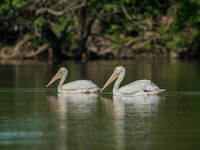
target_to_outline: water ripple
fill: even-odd
[[[170,92],[166,91],[168,92],[164,92],[159,95],[162,96],[195,96],[200,95],[200,91],[168,91]]]
[[[53,88],[47,88],[49,89],[45,88],[0,88],[0,92],[3,92],[1,93],[6,92],[14,92],[12,93],[18,92],[16,93],[21,92],[43,92],[41,93],[48,92],[54,92],[58,91]]]
[[[43,132],[33,131],[31,132],[0,132],[0,139],[3,140],[7,139],[20,138],[25,138],[23,137],[30,138],[34,138],[39,137],[44,135]]]

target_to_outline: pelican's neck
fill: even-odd
[[[119,86],[121,83],[125,75],[124,73],[121,73],[117,80],[116,81],[113,88],[113,95],[121,95],[119,91]]]
[[[64,74],[63,72],[63,76],[60,81],[58,87],[58,92],[61,92],[62,90],[62,86],[68,74],[66,71]]]

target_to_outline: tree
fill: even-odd
[[[0,45],[1,49],[0,54],[0,58],[20,58],[51,59],[86,59],[119,57],[130,58],[134,57],[138,55],[147,53],[154,57],[159,56],[169,57],[172,51],[178,56],[187,55],[189,51],[198,52],[200,34],[199,33],[199,0],[194,0],[190,1],[184,0],[170,1],[158,0],[149,1],[147,0],[142,1],[130,0],[112,0],[114,1],[104,0],[100,1],[96,0],[70,0],[66,1],[60,0],[16,0],[6,1],[4,0],[0,2]]]

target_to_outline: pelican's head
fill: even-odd
[[[126,71],[124,67],[123,66],[119,66],[115,68],[115,72],[118,72],[119,74],[124,73],[124,75]]]
[[[58,79],[62,78],[64,75],[65,74],[69,73],[68,72],[68,71],[65,67],[61,67],[56,74],[51,80],[46,87],[47,87],[57,80]]]
[[[113,73],[104,86],[100,92],[101,92],[111,83],[118,78],[121,74],[125,75],[126,70],[125,69],[123,66],[119,66],[117,67],[116,67]]]

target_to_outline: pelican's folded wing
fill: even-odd
[[[70,82],[66,84],[65,83],[62,87],[62,90],[67,91],[73,91],[82,92],[86,92],[87,90],[93,92],[98,91],[99,89],[99,87],[91,81],[89,80],[78,80],[76,81]]]
[[[155,84],[149,80],[143,79],[145,80],[138,80],[122,87],[119,89],[120,93],[128,93],[133,94],[139,92],[151,92],[160,91],[161,89]]]

